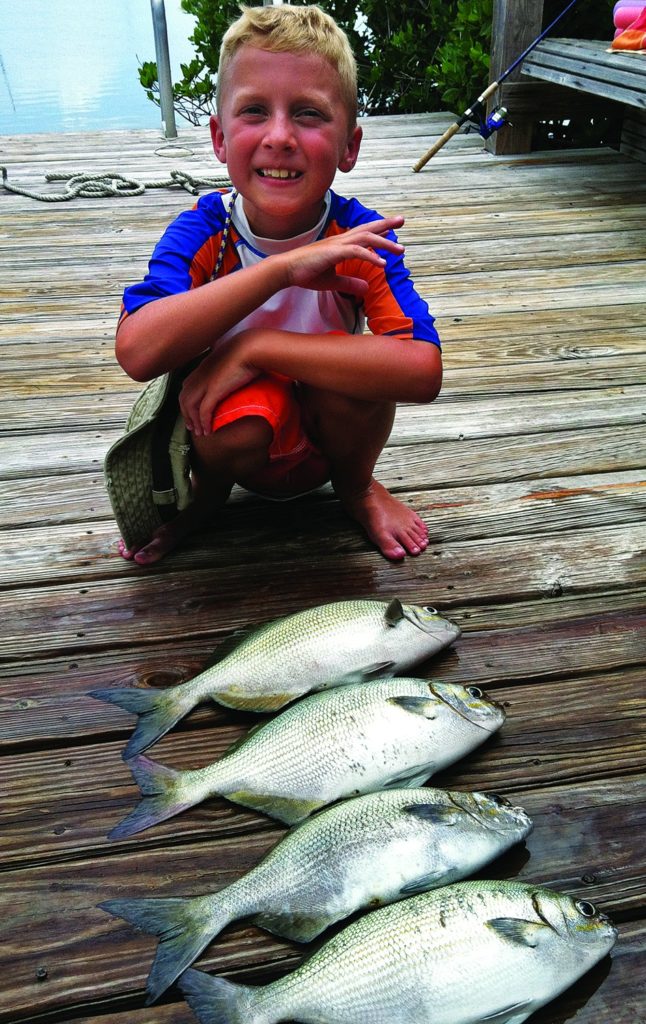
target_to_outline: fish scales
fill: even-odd
[[[618,933],[612,924],[590,904],[537,886],[512,881],[461,882],[373,912],[346,927],[292,973],[265,987],[240,986],[188,970],[178,982],[199,1020],[205,1024],[275,1024],[280,1021],[297,1020],[303,1024],[485,1024],[521,1024],[537,1009],[554,998],[610,951]]]
[[[144,750],[162,736],[199,703],[211,700],[228,707],[259,712],[275,712],[308,692],[402,672],[453,642],[460,633],[459,628],[429,608],[403,604],[395,598],[389,603],[369,600],[344,601],[314,607],[264,625],[218,648],[215,664],[209,666],[191,680],[165,690],[147,688],[94,690],[90,695],[139,715],[139,721],[124,753],[127,759]]]
[[[533,825],[524,811],[495,795],[424,788],[383,791],[339,803],[292,830],[257,866],[218,893],[181,899],[117,899],[100,905],[106,910],[161,938],[148,981],[149,1003],[155,1001],[228,922],[244,917],[277,934],[302,942],[310,941],[330,925],[364,907],[386,904],[464,877],[527,836]]]
[[[137,809],[110,833],[111,838],[124,838],[216,794],[291,824],[301,820],[318,808],[335,801],[395,785],[414,787],[480,744],[503,724],[504,710],[486,700],[479,689],[410,678],[375,680],[368,686],[359,683],[308,696],[256,729],[215,763],[201,769],[176,773],[140,755],[129,763],[145,797]]]

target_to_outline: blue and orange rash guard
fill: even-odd
[[[365,321],[374,335],[389,335],[426,341],[441,346],[427,303],[417,293],[401,255],[381,251],[387,265],[379,267],[360,260],[347,260],[337,266],[337,273],[365,279],[370,289],[362,299],[338,292],[291,287],[279,291],[222,337],[227,337],[254,326],[280,328],[298,333],[363,333]],[[152,300],[198,287],[212,280],[219,252],[223,230],[232,191],[210,193],[201,197],[193,209],[180,214],[169,226],[154,250],[143,282],[127,287],[124,293],[121,320]],[[328,190],[321,219],[313,229],[294,238],[279,240],[259,238],[250,230],[240,198],[235,203],[228,242],[218,277],[252,265],[273,254],[290,250],[378,219],[381,215],[366,208],[355,198],[344,198]]]

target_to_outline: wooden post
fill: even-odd
[[[494,0],[491,62],[489,82],[494,82],[541,32],[543,17],[543,0]],[[502,105],[508,108],[512,123],[490,137],[485,144],[488,151],[500,155],[529,152],[531,147],[532,123],[530,94],[536,94],[536,83],[522,83],[520,67],[505,82],[493,98],[492,106]]]

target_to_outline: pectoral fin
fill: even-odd
[[[431,763],[413,766],[404,770],[384,783],[381,787],[385,789],[400,788],[415,788],[424,784],[433,773],[435,766]]]
[[[261,794],[250,791],[241,790],[224,794],[227,799],[253,809],[291,825],[303,820],[323,805],[324,801],[317,801],[279,796],[272,794]]]
[[[546,931],[552,930],[549,925],[538,922],[521,919],[505,918],[496,918],[486,922],[487,927],[495,931],[498,936],[507,941],[514,944],[535,948]]]
[[[311,941],[323,932],[335,919],[323,915],[317,916],[302,914],[273,914],[263,913],[254,915],[253,920],[258,926],[274,934],[297,942],[306,943]]]
[[[402,695],[387,698],[388,702],[400,707],[408,712],[422,716],[430,720],[435,719],[437,712],[437,701],[426,697]]]
[[[381,678],[385,679],[393,677],[395,673],[396,665],[394,661],[385,661],[372,663],[366,666],[348,673],[340,680],[342,685],[366,682],[372,679]],[[334,685],[338,685],[337,681]]]
[[[506,1007],[480,1019],[476,1024],[521,1024],[530,1016],[533,1011],[533,1005],[531,1000],[526,1000]]]
[[[400,893],[407,896],[426,892],[438,886],[447,876],[447,871],[441,870],[434,872],[430,872],[416,879],[409,882],[400,889]]]

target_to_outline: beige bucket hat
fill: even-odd
[[[172,519],[192,502],[189,455],[190,451],[189,434],[179,410],[178,396],[186,370],[168,373],[150,382],[136,400],[126,423],[126,433],[110,447],[104,459],[105,482],[115,518],[127,549],[139,547],[147,542],[157,528]]]

